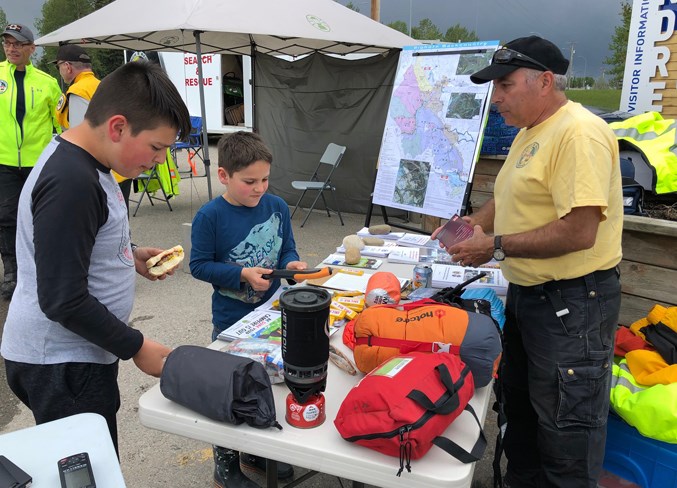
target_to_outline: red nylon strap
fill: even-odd
[[[445,306],[447,307],[451,305],[438,302],[429,298],[425,298],[410,302],[405,302],[397,304],[385,304],[375,305],[370,308],[390,308],[407,311],[427,305]]]
[[[368,337],[360,337],[356,338],[356,345],[366,345],[372,347],[378,346],[396,348],[403,354],[416,351],[425,352],[447,352],[460,355],[460,346],[438,342],[422,342],[399,339],[383,338],[371,336]]]

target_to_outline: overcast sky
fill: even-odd
[[[0,4],[6,15],[8,22],[16,22],[28,25],[37,37],[37,33],[34,29],[34,20],[41,15],[41,8],[45,0],[0,0]]]
[[[535,34],[548,39],[558,45],[569,60],[573,42],[575,52],[573,68],[576,76],[600,76],[604,60],[609,54],[608,46],[616,26],[620,25],[621,0],[399,0],[381,0],[381,22],[385,24],[400,20],[409,25],[410,5],[412,25],[417,26],[420,20],[427,18],[432,20],[442,33],[456,23],[476,32],[480,40],[496,40],[507,42],[518,37]],[[353,4],[359,8],[360,12],[369,16],[371,11],[371,0],[352,0]],[[344,6],[350,0],[339,0]]]
[[[600,76],[604,60],[609,54],[608,47],[615,27],[620,24],[621,0],[392,0],[381,0],[381,22],[385,24],[399,20],[409,24],[410,6],[412,23],[415,27],[421,19],[430,18],[443,34],[451,26],[458,23],[477,33],[481,40],[497,40],[506,42],[515,38],[535,33],[552,41],[562,49],[566,57],[570,58],[572,46],[575,51],[573,68],[576,76]],[[5,11],[8,21],[26,23],[33,29],[35,18],[39,17],[43,0],[0,0],[0,5]],[[362,13],[370,16],[371,0],[352,0]],[[350,0],[340,0],[343,5]]]

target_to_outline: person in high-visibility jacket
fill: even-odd
[[[31,65],[30,57],[35,50],[34,37],[30,29],[23,24],[7,24],[2,34],[2,43],[7,60],[0,63],[0,253],[2,257],[4,272],[3,282],[0,286],[0,292],[5,299],[11,298],[16,284],[17,269],[15,247],[18,203],[22,188],[31,170],[43,150],[51,140],[54,131],[60,133],[61,129],[55,118],[55,109],[61,94],[57,79]]]
[[[56,108],[56,116],[59,123],[64,130],[78,125],[83,122],[86,111],[90,101],[99,85],[100,81],[92,71],[91,58],[82,47],[75,45],[62,45],[57,52],[56,59],[50,63],[56,65],[64,82],[69,85],[66,93],[62,95]],[[132,180],[112,172],[122,191],[127,207],[131,190]]]
[[[59,123],[64,130],[78,125],[84,121],[84,116],[90,101],[99,85],[100,81],[92,71],[91,58],[84,49],[76,45],[64,45],[59,48],[55,60],[50,63],[55,64],[64,82],[69,85],[65,93],[61,97],[56,108],[56,117]]]

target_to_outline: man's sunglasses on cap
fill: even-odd
[[[546,71],[553,71],[552,69],[530,57],[517,51],[504,47],[495,52],[492,59],[492,63],[503,64],[507,64],[516,59],[528,62],[536,65],[542,68]]]

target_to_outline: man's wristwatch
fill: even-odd
[[[501,242],[502,236],[497,234],[494,238],[494,245],[493,258],[497,261],[503,261],[506,257],[505,251],[503,250]]]

